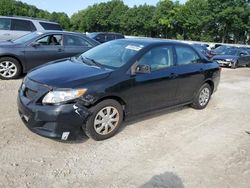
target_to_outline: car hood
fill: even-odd
[[[10,41],[0,40],[0,47],[11,47],[16,46],[16,44]]]
[[[106,69],[94,66],[90,66],[83,63],[75,58],[71,58],[69,59],[65,59],[52,62],[39,67],[28,73],[27,77],[32,80],[52,87],[59,88],[74,88],[81,87],[86,84],[90,82],[108,77],[109,75],[113,70],[109,69]]]
[[[237,56],[229,55],[215,55],[213,58],[213,60],[219,60],[232,59],[237,59],[238,57]]]

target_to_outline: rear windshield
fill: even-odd
[[[62,30],[61,26],[59,24],[49,23],[43,22],[39,22],[44,29],[47,30]]]

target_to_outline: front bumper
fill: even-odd
[[[218,62],[220,66],[232,66],[233,62],[229,61],[221,60],[217,60],[217,62]]]
[[[31,101],[19,92],[17,101],[18,107],[18,111],[22,120],[27,127],[33,132],[45,137],[66,140],[76,139],[82,132],[81,128],[88,118],[90,114],[87,108],[79,104],[73,104],[51,105],[47,105],[37,104]]]

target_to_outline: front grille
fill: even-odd
[[[28,88],[26,88],[25,91],[25,96],[31,100],[35,100],[37,95],[37,91],[34,91]]]

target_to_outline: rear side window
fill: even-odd
[[[107,34],[106,37],[107,35],[107,41],[114,40],[115,39],[115,35],[111,34]]]
[[[25,20],[12,19],[11,22],[11,30],[18,31],[36,31],[36,29],[34,25],[31,21]]]
[[[188,47],[184,46],[176,46],[177,62],[178,65],[183,65],[197,63],[197,60],[199,60],[199,57],[196,52],[192,49]]]
[[[49,23],[43,22],[39,22],[44,29],[47,30],[62,30],[61,26],[58,24]]]
[[[11,23],[10,19],[6,18],[0,18],[0,30],[10,30],[10,27]]]
[[[64,35],[64,45],[67,46],[79,46],[92,47],[92,45],[86,40],[84,38],[71,35]]]
[[[115,35],[116,40],[117,39],[121,39],[125,37],[122,35]]]

